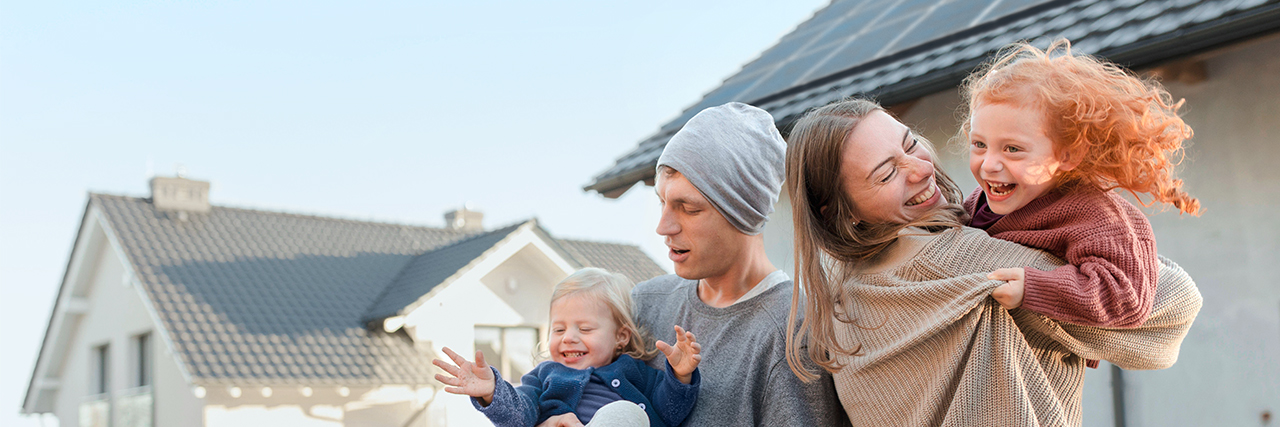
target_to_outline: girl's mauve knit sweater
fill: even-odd
[[[1067,265],[1050,270],[1025,267],[1026,276],[1023,308],[1054,319],[1087,326],[1130,328],[1142,325],[1151,312],[1159,265],[1157,258],[1155,238],[1149,222],[1139,209],[1113,192],[1084,189],[1065,193],[1057,192],[1046,194],[995,222],[987,231],[992,237],[1044,250],[1066,261]],[[986,203],[980,187],[965,200],[964,207],[972,217],[980,204]]]

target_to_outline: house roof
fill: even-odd
[[[583,190],[600,192],[608,197],[617,197],[638,181],[652,179],[657,159],[669,139],[696,113],[708,107],[739,100],[768,110],[783,131],[806,111],[849,96],[872,96],[888,106],[957,86],[963,78],[989,54],[1013,42],[1026,39],[1045,46],[1050,39],[1064,37],[1072,41],[1074,50],[1095,54],[1131,67],[1149,65],[1267,33],[1280,28],[1280,0],[1084,0],[1074,1],[996,0],[835,0],[721,84],[599,174]]]
[[[208,214],[191,214],[184,220],[177,215],[156,210],[148,199],[90,194],[90,205],[99,207],[172,342],[176,356],[196,384],[423,384],[432,380],[431,355],[416,349],[408,337],[366,327],[370,319],[397,313],[452,275],[521,226],[536,226],[530,221],[488,232],[470,234],[448,229],[349,220],[214,206]],[[586,266],[613,259],[643,267],[644,280],[664,272],[634,245],[573,242],[572,262]]]
[[[460,272],[465,267],[474,261],[525,223],[519,223],[496,230],[467,237],[442,247],[425,252],[415,257],[401,270],[399,275],[386,287],[382,294],[372,305],[364,317],[366,321],[398,315],[409,304],[415,301]]]

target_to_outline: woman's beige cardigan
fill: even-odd
[[[1174,365],[1182,341],[1202,304],[1201,297],[1192,280],[1175,264],[1162,258],[1158,289],[1150,319],[1141,327],[1130,329],[1105,329],[1060,323],[1024,310],[1006,310],[988,296],[992,289],[1005,282],[986,280],[986,274],[996,268],[1031,266],[1047,271],[1063,262],[1043,252],[992,238],[978,229],[966,228],[930,236],[903,238],[845,285],[856,326],[837,327],[841,345],[862,344],[863,355],[839,359],[846,367],[833,376],[842,403],[854,426],[969,426],[1006,425],[1027,426],[1079,426],[1082,422],[1080,405],[1086,358],[1106,360],[1124,369],[1161,369]]]

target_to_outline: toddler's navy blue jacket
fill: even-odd
[[[552,416],[573,412],[581,399],[584,387],[593,373],[601,378],[624,399],[639,404],[648,415],[652,427],[678,426],[690,413],[696,401],[700,382],[699,370],[694,371],[691,384],[683,384],[676,377],[669,364],[661,371],[648,367],[644,362],[622,354],[612,363],[601,368],[574,369],[552,361],[544,362],[522,377],[522,386],[514,387],[501,377],[495,368],[495,388],[493,402],[485,407],[480,406],[478,399],[472,398],[473,405],[499,427],[534,427]]]

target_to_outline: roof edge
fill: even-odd
[[[85,233],[88,219],[95,202],[93,193],[89,193],[86,201],[79,228],[69,253],[63,276],[58,291],[55,295],[55,299],[37,356],[35,363],[31,368],[32,372],[24,398],[22,408],[23,414],[31,414],[36,413],[29,408],[34,404],[32,395],[41,364],[44,360],[45,352],[48,347],[54,322],[56,318],[61,300],[69,278],[71,267],[75,260],[82,240],[86,238]]]

